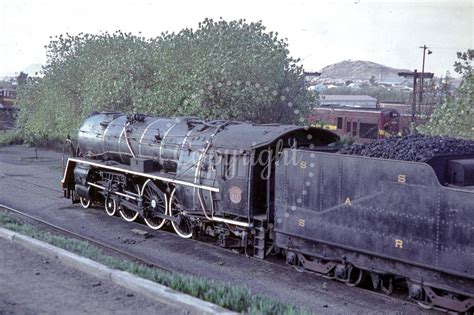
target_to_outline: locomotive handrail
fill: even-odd
[[[125,125],[124,127],[124,131],[123,131],[125,136],[125,140],[128,148],[129,148],[131,155],[132,153],[133,158],[136,158],[136,156],[130,144],[130,143],[127,133],[127,128],[130,124],[129,120]]]
[[[180,180],[178,180],[164,176],[158,176],[153,174],[134,171],[124,167],[111,166],[83,159],[77,158],[69,158],[66,166],[63,178],[61,182],[64,183],[66,179],[67,170],[69,169],[69,163],[71,162],[80,163],[103,168],[140,176],[147,177],[153,179],[160,180],[164,182],[177,184],[190,187],[202,189],[213,192],[220,192],[219,188],[203,185],[196,184]]]
[[[76,155],[75,149],[72,141],[68,135],[66,139],[64,141],[62,147],[62,156],[61,163],[63,174],[65,170],[64,159],[65,161],[65,153],[66,144],[68,144],[72,155],[74,158]]]
[[[228,124],[226,123],[225,122],[215,127],[217,128],[214,132],[206,142],[206,146],[199,159],[197,162],[196,166],[196,170],[194,179],[194,183],[197,184],[198,180],[198,178],[200,178],[201,167],[200,166],[204,157],[205,157],[208,151],[212,144],[212,141],[216,134],[223,128]],[[200,201],[201,207],[205,216],[208,220],[212,219],[208,216],[206,208],[204,203],[202,199],[201,192],[202,191],[198,190],[197,193],[199,201]],[[212,193],[210,197],[211,199],[211,205],[213,202]],[[211,217],[213,217],[214,213],[213,214],[213,209],[211,209]]]

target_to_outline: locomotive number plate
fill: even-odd
[[[242,192],[241,188],[236,186],[231,186],[233,187],[229,188],[229,197],[232,203],[237,204],[241,202],[242,198]]]

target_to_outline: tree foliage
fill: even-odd
[[[462,75],[462,81],[458,91],[458,95],[454,100],[448,98],[443,106],[437,108],[431,117],[428,125],[424,131],[431,134],[458,137],[470,139],[474,139],[474,76],[471,63],[474,58],[474,50],[469,49],[467,52],[457,53],[458,59],[454,65],[455,71]]]
[[[23,72],[19,72],[21,73],[16,77],[17,84],[20,85],[26,84],[28,79],[28,74]]]
[[[208,119],[248,120],[260,123],[277,122],[297,122],[310,107],[313,97],[306,89],[302,67],[298,64],[299,60],[290,57],[286,40],[280,39],[277,33],[267,32],[261,22],[248,23],[244,20],[230,21],[205,19],[196,30],[184,29],[177,33],[163,33],[158,37],[150,39],[119,31],[114,33],[66,35],[56,36],[47,46],[47,64],[43,69],[44,77],[23,86],[18,93],[18,103],[21,107],[20,125],[25,130],[43,135],[57,135],[74,134],[81,121],[93,111],[108,110],[142,113],[161,116],[175,116],[188,115]]]

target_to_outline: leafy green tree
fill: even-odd
[[[441,105],[445,102],[443,101],[451,100],[452,102],[454,95],[453,97],[453,92],[455,89],[453,85],[453,79],[451,75],[450,71],[447,71],[444,77],[445,78],[441,77],[438,85],[440,86],[438,95],[439,99],[437,103],[437,105]]]
[[[21,85],[26,84],[28,78],[28,74],[23,72],[19,72],[21,73],[17,76],[16,80],[18,85]]]
[[[372,75],[369,80],[369,84],[371,85],[375,85],[376,83],[376,77],[373,75]]]
[[[306,111],[313,99],[306,89],[302,67],[297,65],[298,61],[290,57],[286,41],[278,39],[277,33],[265,32],[265,27],[260,23],[247,23],[243,20],[227,22],[222,20],[215,22],[207,18],[196,30],[186,29],[176,34],[164,34],[153,41],[158,49],[154,51],[155,64],[161,65],[157,76],[153,74],[153,82],[160,82],[151,99],[156,103],[163,104],[165,111],[168,115],[193,115],[208,119],[222,119],[249,120],[257,122],[293,122],[301,116],[301,112]],[[160,114],[160,109],[154,114]]]
[[[298,59],[290,58],[287,41],[279,38],[277,33],[268,32],[261,22],[248,23],[244,20],[230,21],[205,19],[196,30],[184,29],[177,33],[163,33],[158,37],[150,39],[118,31],[114,33],[66,35],[55,36],[47,46],[47,64],[43,69],[44,77],[22,87],[19,91],[18,101],[22,109],[20,125],[24,130],[44,137],[74,134],[83,119],[93,111],[108,110],[142,113],[161,116],[190,115],[206,119],[250,120],[258,123],[281,122],[289,123],[302,122],[299,117],[305,117],[316,98],[306,90],[303,71]]]
[[[469,49],[467,52],[457,53],[458,59],[454,65],[455,71],[462,75],[462,80],[457,97],[453,100],[447,98],[446,103],[435,111],[432,116],[427,127],[424,131],[431,134],[459,137],[470,139],[474,139],[474,78],[472,65],[471,63],[474,58],[474,50]]]

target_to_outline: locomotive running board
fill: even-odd
[[[203,185],[196,184],[180,180],[176,180],[168,177],[154,175],[149,173],[143,173],[131,170],[125,167],[120,167],[105,165],[97,162],[93,162],[77,158],[69,158],[66,165],[62,181],[61,182],[63,186],[66,181],[66,177],[70,167],[74,163],[78,163],[85,164],[106,169],[125,173],[145,177],[151,179],[163,181],[164,182],[177,184],[205,190],[213,192],[219,192],[219,188]]]

